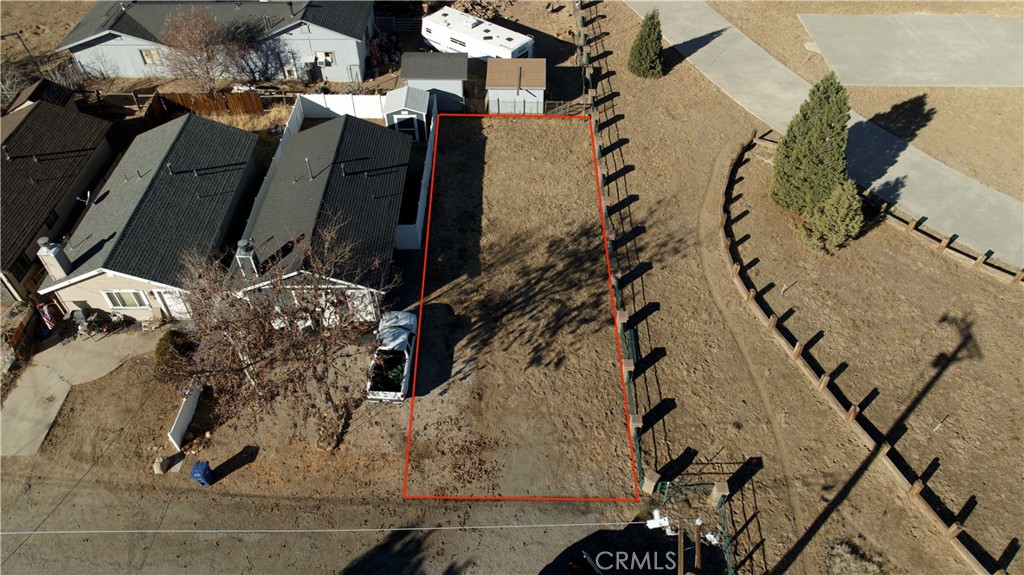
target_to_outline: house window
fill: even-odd
[[[335,64],[335,56],[334,52],[316,52],[316,59],[321,67],[329,67]]]
[[[104,291],[102,292],[107,301],[109,306],[113,309],[117,309],[121,308],[132,309],[149,308],[148,301],[143,291],[129,290],[120,290],[118,291]]]
[[[450,38],[450,43],[464,47],[466,46],[466,45],[464,41],[454,38]]]
[[[51,210],[45,222],[45,224],[48,229],[53,227],[59,219],[59,214],[55,210]]]
[[[158,50],[152,49],[146,50],[140,50],[140,54],[142,58],[145,65],[160,65],[162,61]]]

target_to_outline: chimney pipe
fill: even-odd
[[[304,159],[309,175],[309,181],[311,182],[313,179],[313,174],[310,166],[309,159],[308,157],[304,158]]]
[[[39,238],[37,241],[39,247],[37,255],[51,277],[56,280],[62,279],[70,273],[71,269],[71,264],[67,255],[60,244],[50,242],[48,237],[44,236]]]
[[[237,247],[235,257],[244,278],[250,275],[257,278],[259,274],[259,260],[255,248],[250,240],[246,239],[242,239],[237,242]]]
[[[168,175],[173,175],[172,166],[170,162],[166,162],[166,167]]]
[[[7,148],[5,144],[1,146],[0,145],[0,149],[2,149],[5,159],[9,161],[11,160],[11,158],[7,150]]]

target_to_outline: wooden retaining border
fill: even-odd
[[[904,230],[908,236],[944,254],[959,263],[988,274],[1009,284],[1024,287],[1024,268],[1018,269],[992,256],[991,251],[982,254],[956,242],[957,235],[947,236],[923,224],[927,218],[917,218],[894,206],[890,206],[869,192],[864,195],[864,200],[878,207],[880,214],[885,216],[886,222]]]
[[[1007,575],[1004,569],[990,570],[985,564],[993,564],[997,562],[978,544],[955,518],[949,521],[943,515],[949,515],[948,508],[922,478],[899,453],[861,411],[859,405],[849,400],[828,372],[818,372],[813,365],[820,365],[809,351],[804,351],[804,343],[798,340],[791,341],[789,336],[778,328],[778,317],[763,308],[757,297],[758,288],[743,272],[744,263],[734,253],[735,239],[732,229],[731,196],[739,168],[743,165],[747,151],[760,143],[755,131],[745,143],[739,145],[723,188],[719,236],[730,265],[730,275],[740,297],[761,324],[767,328],[774,339],[814,388],[822,393],[826,401],[848,425],[868,450],[878,449],[880,458],[900,486],[922,511],[929,520],[941,529],[943,536],[978,575]],[[901,220],[901,214],[889,208],[883,210],[897,221],[903,221],[909,232],[915,229],[933,240],[937,237],[920,230],[915,220]],[[970,258],[964,252],[949,247],[952,242],[947,239],[944,243],[940,242],[944,251]],[[986,267],[986,259],[971,259],[971,265]],[[1023,271],[1017,273],[1011,281],[1020,283]],[[944,509],[940,512],[928,501],[935,501]],[[1004,269],[989,265],[987,267],[1006,273]]]
[[[895,206],[891,206],[881,198],[873,195],[870,190],[861,195],[864,200],[879,210],[879,216],[884,217],[887,223],[901,229],[910,237],[944,254],[959,263],[985,273],[1009,284],[1024,287],[1024,268],[1018,268],[994,257],[992,251],[980,253],[964,245],[956,243],[957,235],[947,236],[925,225],[927,218],[916,217]],[[765,146],[773,151],[777,149],[778,143],[756,134],[752,140],[754,144]]]

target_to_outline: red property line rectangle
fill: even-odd
[[[556,116],[525,114],[494,114],[438,113],[435,128],[436,132],[431,164],[431,179],[429,189],[426,232],[423,250],[423,264],[414,359],[409,418],[402,490],[402,499],[419,500],[471,500],[494,501],[583,501],[606,502],[636,502],[641,499],[632,430],[630,426],[626,380],[622,362],[622,345],[618,328],[617,309],[605,218],[594,128],[591,116],[575,115]],[[432,495],[412,495],[408,493],[413,422],[416,398],[416,386],[419,367],[423,306],[427,273],[427,260],[429,249],[436,170],[437,150],[440,143],[440,120],[445,117],[551,119],[584,120],[588,122],[594,164],[594,173],[605,258],[609,295],[612,313],[612,324],[615,334],[623,403],[633,479],[634,497],[570,497],[548,496],[496,496]]]

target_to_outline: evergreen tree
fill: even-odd
[[[654,9],[645,16],[640,29],[632,46],[628,60],[628,69],[636,76],[647,78],[658,78],[663,76],[661,50],[662,37],[658,10]]]
[[[830,255],[834,254],[851,240],[857,236],[863,225],[862,200],[857,194],[856,185],[852,180],[847,179],[837,187],[823,205],[810,208],[800,229],[805,240],[813,247]]]
[[[780,208],[798,215],[813,207],[822,206],[832,193],[847,177],[847,163],[845,155],[847,144],[847,123],[851,114],[846,89],[839,81],[834,72],[830,72],[811,90],[808,98],[791,121],[775,155],[771,194],[772,199]]]

